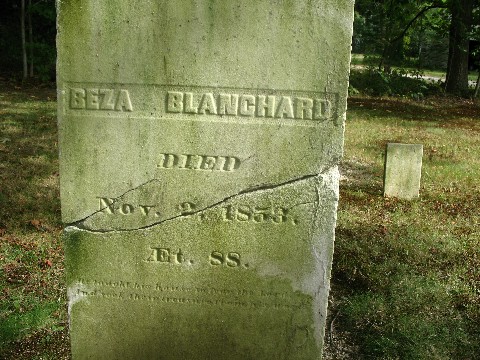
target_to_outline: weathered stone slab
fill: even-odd
[[[388,143],[386,147],[384,181],[384,196],[389,197],[396,197],[402,199],[411,199],[419,196],[423,150],[423,145],[419,144],[410,144]]]
[[[212,359],[223,356],[232,359],[316,359],[321,357],[331,264],[338,193],[338,162],[342,154],[353,8],[353,1],[186,1],[111,2],[60,0],[58,4],[58,77],[62,215],[65,224],[66,264],[73,359]]]

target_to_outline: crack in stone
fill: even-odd
[[[261,191],[271,190],[298,182],[304,181],[310,179],[315,178],[328,171],[329,166],[320,173],[304,175],[278,184],[263,184],[248,188],[227,197],[217,202],[187,214],[180,214],[142,227],[127,229],[104,230],[100,229],[93,229],[87,228],[83,222],[104,209],[100,210],[77,222],[67,225],[93,233],[114,233],[135,231],[149,229],[164,223],[173,221],[182,218],[188,218],[196,215],[200,213],[216,207],[231,200],[236,197]],[[116,201],[126,194],[154,181],[160,181],[157,179],[153,179],[127,191],[123,194],[115,198]],[[294,206],[301,205],[303,204],[297,204]],[[317,201],[312,203],[317,203],[319,199]]]
[[[113,205],[118,202],[121,198],[129,193],[149,184],[153,182],[158,182],[161,180],[155,178],[150,180],[149,180],[135,187],[128,190],[122,194],[116,197],[110,199],[114,200],[113,201],[111,205]],[[75,226],[80,228],[84,228],[82,224],[87,220],[97,214],[103,211],[109,207],[105,206],[85,217],[75,222],[66,224],[66,228],[68,226]]]
[[[315,209],[314,218],[309,229],[309,237],[312,237],[315,231],[315,227],[319,217],[319,212],[320,210],[317,205],[317,208]],[[321,200],[319,184],[316,182],[314,185],[315,189],[316,199],[314,202],[315,204],[319,205]]]

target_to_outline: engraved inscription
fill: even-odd
[[[99,201],[99,212],[104,214],[115,215],[117,214],[122,215],[131,215],[135,213],[138,213],[143,216],[152,216],[157,217],[161,214],[153,209],[157,206],[153,205],[135,205],[127,203],[120,203],[113,198],[105,197],[96,197]]]
[[[184,202],[180,204],[179,204],[178,208],[180,211],[182,216],[183,215],[189,215],[194,213],[195,211],[196,206],[194,203],[188,202]]]
[[[218,212],[210,214],[198,210],[197,204],[187,201],[179,204],[175,207],[179,216],[192,216],[196,215],[200,221],[221,221],[229,223],[239,222],[240,223],[253,223],[255,224],[268,223],[276,225],[287,224],[297,225],[299,221],[298,217],[293,215],[289,208],[273,205],[275,204],[256,206],[248,204],[231,204],[220,207]],[[156,218],[160,217],[162,213],[157,205],[139,205],[122,202],[118,199],[107,197],[97,197],[98,201],[98,214],[114,216],[116,215],[125,216],[137,215]]]
[[[178,265],[190,265],[194,264],[194,260],[187,258],[180,248],[178,251],[173,251],[168,247],[151,246],[148,250],[148,254],[145,261],[151,263],[171,264]],[[216,251],[212,251],[208,257],[208,262],[211,266],[216,267],[236,268],[241,266],[245,268],[249,268],[249,264],[241,262],[241,257],[240,253],[233,251],[228,252]]]
[[[157,283],[155,284],[144,284],[131,281],[111,280],[94,280],[80,279],[79,283],[80,287],[75,291],[75,295],[80,297],[103,298],[107,298],[121,300],[126,300],[149,301],[157,303],[172,303],[188,305],[201,305],[222,306],[245,307],[253,309],[271,308],[274,309],[294,309],[302,304],[302,299],[286,292],[282,292],[239,288],[234,285],[228,288],[188,286],[184,286],[176,284]]]
[[[280,122],[290,126],[328,126],[326,120],[334,120],[334,125],[338,125],[338,108],[339,94],[311,90],[238,88],[180,85],[136,84],[80,83],[72,82],[65,86],[65,111],[77,116],[87,116],[116,117],[132,119],[147,118],[151,120],[219,122],[223,123],[260,124],[274,125]]]
[[[290,221],[295,225],[298,224],[298,220],[290,218],[288,209],[282,207],[268,206],[263,207],[244,205],[228,205],[222,208],[223,221],[230,221],[262,223],[269,222],[276,224],[286,223]]]
[[[266,118],[318,120],[323,120],[330,117],[332,107],[330,101],[326,99],[312,98],[298,96],[237,94],[222,93],[216,94],[209,92],[200,93],[173,91],[167,91],[166,106],[168,113],[176,113],[210,115],[225,116],[238,116]]]
[[[237,252],[228,252],[212,251],[209,257],[210,266],[211,265],[215,267],[222,266],[233,268],[241,266],[241,255]],[[248,264],[243,264],[243,267],[248,268]]]
[[[88,88],[70,88],[70,109],[98,110],[123,111],[129,112],[133,111],[130,95],[128,90],[124,89]]]
[[[182,169],[199,170],[210,171],[233,172],[239,169],[241,162],[238,158],[231,156],[214,156],[204,155],[182,154],[174,154],[166,153],[164,154],[160,154],[160,163],[156,166],[163,169]]]
[[[117,199],[108,197],[97,197],[98,201],[98,210],[99,214],[108,215],[123,215],[127,216],[135,214],[147,217],[160,217],[162,213],[158,210],[159,206],[155,205],[138,205],[129,203],[121,202]],[[176,206],[180,215],[185,216],[196,214],[196,204],[189,202],[183,202]]]
[[[193,265],[193,260],[187,260],[184,255],[184,254],[180,248],[178,251],[172,251],[168,248],[158,247],[151,247],[149,257],[145,260],[148,262],[163,263],[182,264],[187,262]]]

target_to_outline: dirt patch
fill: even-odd
[[[4,353],[0,354],[0,360],[22,360],[41,359],[70,360],[70,341],[66,324],[63,324],[64,326],[63,330],[57,331],[46,330],[38,332],[12,344]]]

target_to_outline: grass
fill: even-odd
[[[58,174],[58,150],[56,144],[56,114],[55,91],[47,88],[32,88],[22,89],[0,80],[0,299],[0,359],[17,358],[32,359],[39,358],[30,348],[34,343],[42,344],[42,358],[56,358],[56,350],[48,350],[52,344],[51,340],[65,335],[66,326],[65,293],[63,282],[63,250],[59,235],[61,229],[59,207]]]
[[[470,102],[444,98],[417,102],[395,99],[351,98],[349,104],[341,196],[338,218],[333,280],[342,296],[339,310],[342,325],[354,333],[362,354],[369,358],[392,359],[480,359],[480,331],[478,324],[480,317],[480,214],[477,207],[480,202],[480,160],[476,154],[480,153],[480,108]],[[424,145],[423,171],[421,197],[413,201],[382,198],[383,155],[386,142],[419,143]]]
[[[356,344],[357,351],[351,358],[387,359],[480,359],[480,238],[480,182],[480,141],[480,107],[467,100],[443,98],[427,98],[422,101],[387,98],[354,97],[349,99],[349,110],[346,128],[345,156],[341,166],[342,180],[333,274],[332,307],[337,329],[350,333],[348,341]],[[63,246],[60,239],[60,225],[55,107],[55,92],[48,89],[15,89],[14,85],[0,82],[0,359],[68,359],[69,347],[63,265]],[[424,150],[421,197],[413,201],[382,198],[383,155],[386,142],[423,143]]]

